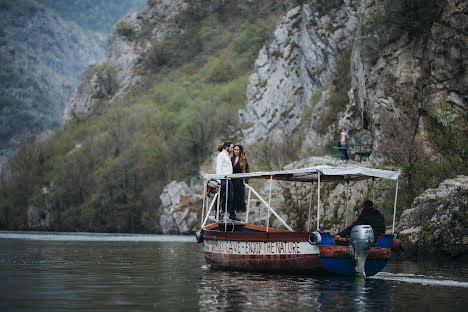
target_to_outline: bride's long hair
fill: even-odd
[[[238,147],[239,147],[239,163],[242,170],[242,172],[247,172],[249,167],[250,167],[248,160],[245,153],[244,148],[240,143],[236,143],[233,148]],[[233,164],[234,166],[235,154],[233,158],[232,157]]]

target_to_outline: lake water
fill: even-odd
[[[390,263],[384,271],[370,278],[322,277],[216,271],[204,263],[201,245],[191,236],[129,235],[58,233],[43,234],[34,233],[0,232],[0,311],[168,311],[468,311],[468,263],[421,264],[410,262]]]

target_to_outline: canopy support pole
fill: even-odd
[[[320,210],[320,173],[319,171],[317,172],[318,176],[318,181],[317,179],[318,187],[318,194],[317,211],[317,231],[319,231],[319,226]]]
[[[216,222],[218,222],[218,219],[220,215],[220,209],[221,193],[221,184],[220,187],[218,189],[218,193],[216,194],[217,196],[217,205],[216,214],[215,219],[216,217]],[[222,183],[222,180],[221,181]]]
[[[289,226],[286,223],[270,206],[250,185],[249,184],[245,186],[254,193],[254,194],[271,212],[289,231],[293,231],[293,229]]]
[[[225,231],[227,231],[227,221],[228,205],[228,196],[229,192],[228,181],[229,181],[226,177],[226,184],[225,188],[226,194],[225,199],[226,197],[226,202],[225,206],[224,215]]]
[[[268,206],[272,207],[270,206],[271,204],[271,200],[272,184],[272,174],[270,177],[270,184],[269,195]],[[269,230],[269,222],[270,214],[270,210],[268,210],[267,213],[266,228],[266,232],[270,231]]]
[[[246,218],[245,223],[248,223],[249,214],[250,210],[250,203],[251,195],[251,191],[249,188],[248,198],[247,207],[246,214]]]
[[[394,206],[393,221],[392,230],[392,234],[394,233],[395,225],[396,209],[397,204],[398,188],[398,180],[396,181],[395,196]]]
[[[311,185],[310,199],[309,206],[308,216],[307,227],[307,231],[311,231],[310,230],[311,224],[310,226],[311,218],[311,211],[313,195],[312,193],[313,189],[313,182]]]
[[[346,200],[345,217],[345,227],[344,227],[346,230],[347,226],[348,213],[349,203],[348,197],[349,195],[349,179],[347,180],[346,193],[345,191],[346,196]]]
[[[203,198],[202,207],[202,215],[201,219],[202,221],[201,228],[203,228],[203,224],[205,208],[206,191],[206,187],[207,181],[205,178],[203,181],[202,194]]]
[[[372,200],[375,206],[375,178],[372,178]]]

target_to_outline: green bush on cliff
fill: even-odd
[[[102,64],[95,66],[94,71],[96,78],[96,82],[99,88],[99,96],[104,97],[111,94],[115,91],[117,70],[115,66],[108,64]]]
[[[130,39],[134,36],[136,32],[135,27],[123,21],[121,21],[117,23],[115,27],[117,33],[120,35]]]
[[[235,52],[240,55],[246,57],[248,62],[251,63],[256,59],[258,52],[263,45],[270,36],[269,31],[270,27],[263,21],[259,21],[255,23],[248,25],[243,33],[239,36],[233,41],[233,47]]]
[[[380,0],[375,7],[375,12],[367,23],[365,28],[365,32],[369,32],[378,31],[386,34],[383,37],[389,36],[395,38],[407,33],[410,39],[414,39],[418,37],[428,30],[439,13],[442,6],[442,2],[437,0]]]
[[[208,80],[212,82],[226,82],[231,80],[235,77],[236,73],[236,67],[234,59],[232,54],[227,53],[222,55],[216,59],[209,65]]]
[[[195,29],[176,35],[174,37],[159,41],[155,39],[151,40],[152,48],[146,53],[146,63],[149,68],[155,71],[159,70],[162,66],[171,67],[178,67],[185,63],[189,62],[201,52],[201,44],[198,33]]]

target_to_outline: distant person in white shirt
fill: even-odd
[[[342,132],[340,134],[340,151],[341,155],[340,159],[343,160],[348,160],[348,155],[346,147],[347,142],[349,137],[347,132],[345,128],[342,128]]]
[[[231,154],[233,151],[234,144],[230,141],[226,141],[221,145],[218,148],[219,153],[217,157],[216,164],[216,174],[225,176],[233,173],[233,169],[231,159]],[[236,216],[234,209],[233,203],[234,195],[234,190],[233,185],[231,180],[221,179],[221,190],[220,195],[221,199],[220,206],[221,213],[223,213],[226,206],[226,183],[227,181],[228,195],[227,209],[229,213],[229,219],[233,220],[240,221]]]

